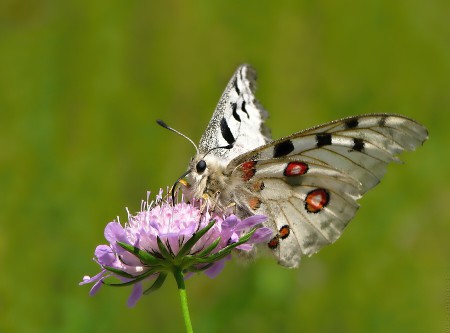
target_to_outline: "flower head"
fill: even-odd
[[[225,260],[229,259],[231,250],[235,248],[244,251],[251,251],[254,244],[265,242],[271,239],[273,232],[268,228],[259,225],[266,220],[265,216],[255,215],[242,220],[232,214],[210,212],[206,209],[201,209],[201,203],[190,204],[182,201],[173,205],[170,199],[162,199],[162,189],[153,203],[143,202],[140,212],[135,215],[128,214],[128,222],[123,226],[117,221],[109,222],[104,233],[109,245],[98,245],[95,251],[95,260],[102,268],[101,272],[93,277],[85,276],[80,284],[95,283],[89,294],[94,295],[102,285],[120,286],[133,285],[133,290],[128,301],[128,306],[133,306],[143,293],[149,293],[159,288],[163,283],[168,273],[179,270],[185,273],[204,271],[209,277],[214,277],[222,270]],[[117,284],[105,283],[105,279],[112,276],[119,278],[122,282]],[[143,292],[142,283],[146,280],[154,280],[153,284]]]

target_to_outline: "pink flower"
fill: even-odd
[[[101,272],[92,277],[85,276],[80,284],[95,283],[89,294],[94,295],[104,283],[113,286],[133,285],[133,290],[128,301],[128,306],[133,306],[142,295],[143,291],[142,281],[154,280],[153,284],[143,292],[147,293],[158,289],[163,283],[167,274],[176,269],[181,270],[185,273],[204,271],[209,277],[214,277],[222,270],[225,260],[229,259],[231,250],[235,248],[244,251],[251,251],[254,244],[267,242],[272,238],[273,232],[270,228],[261,227],[261,223],[265,221],[267,217],[260,215],[255,215],[242,220],[235,216],[216,212],[210,213],[207,209],[200,210],[200,203],[189,204],[182,201],[173,205],[170,199],[163,200],[161,190],[155,202],[149,203],[143,202],[141,211],[134,215],[129,214],[127,223],[123,226],[117,221],[108,223],[104,233],[109,245],[98,245],[95,251],[95,260],[102,268]],[[105,279],[112,276],[119,278],[123,282],[118,284],[105,283]]]

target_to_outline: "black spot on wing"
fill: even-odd
[[[222,118],[220,124],[221,129],[221,133],[223,137],[227,142],[227,143],[231,145],[232,144],[235,142],[235,139],[231,131],[225,118]]]
[[[237,103],[233,103],[231,104],[232,110],[232,114],[235,120],[238,120],[236,121],[241,122],[240,116],[238,115],[237,110]]]
[[[357,117],[352,117],[354,118],[351,118],[345,121],[345,127],[348,129],[355,128],[357,127],[359,122]]]
[[[352,149],[357,151],[362,152],[364,150],[364,146],[365,144],[363,140],[364,139],[358,138],[354,138],[353,140],[354,144]]]
[[[378,124],[380,127],[385,127],[386,123],[386,120],[387,116],[383,116],[379,119]]]
[[[240,89],[238,88],[237,79],[236,77],[233,83],[234,87],[234,88],[236,91],[239,96],[240,94]]]
[[[317,134],[316,135],[316,141],[317,147],[321,147],[327,145],[331,145],[331,134],[329,133],[319,133]]]
[[[245,99],[242,103],[241,107],[242,111],[246,113],[246,114],[249,119],[249,115],[246,109],[246,104]]]
[[[274,158],[286,156],[294,150],[294,146],[291,140],[286,140],[276,144],[274,147],[273,156]]]

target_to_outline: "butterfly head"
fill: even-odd
[[[200,199],[206,194],[210,196],[215,195],[219,192],[221,192],[225,184],[226,179],[224,173],[226,165],[223,164],[217,156],[211,155],[197,154],[191,161],[189,168],[189,174],[187,175],[188,181],[190,185],[189,190],[194,198]]]
[[[187,139],[195,148],[197,152],[196,156],[192,159],[188,169],[175,183],[172,188],[172,198],[174,198],[176,185],[180,183],[186,186],[187,194],[193,198],[200,199],[206,197],[217,197],[225,189],[227,177],[224,173],[226,166],[216,155],[210,154],[213,151],[219,149],[231,149],[235,142],[230,142],[225,146],[219,146],[211,148],[207,152],[199,153],[199,149],[192,140],[185,135],[169,126],[159,119],[157,122],[160,126],[173,132]],[[189,180],[186,184],[183,180],[184,176]]]

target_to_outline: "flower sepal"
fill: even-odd
[[[201,258],[206,256],[214,250],[218,245],[221,240],[221,237],[218,237],[213,243],[196,255],[196,256]]]
[[[145,272],[142,274],[136,276],[132,276],[131,280],[121,283],[110,283],[103,280],[102,279],[102,284],[113,287],[120,287],[129,286],[141,281],[145,279],[154,274],[158,273],[158,270],[155,268]],[[112,271],[110,267],[102,266],[107,270]]]
[[[148,252],[126,243],[117,240],[116,244],[117,244],[125,250],[139,258],[143,264],[154,266],[160,264],[161,260]]]
[[[158,290],[163,284],[164,283],[167,276],[167,273],[163,272],[161,272],[156,279],[152,285],[143,292],[144,295],[147,295],[153,292]]]
[[[256,232],[257,228],[253,228],[252,230],[240,238],[239,241],[230,244],[222,249],[216,253],[209,256],[205,258],[197,258],[198,263],[213,263],[222,259],[228,255],[231,254],[231,251],[238,246],[248,242],[252,235]]]
[[[212,267],[213,265],[213,263],[209,263],[202,266],[201,267],[191,266],[187,269],[186,268],[185,272],[196,273],[204,271]]]
[[[103,266],[103,268],[110,272],[114,273],[119,276],[128,279],[134,279],[137,277],[124,271],[110,266]]]
[[[215,220],[211,220],[207,226],[199,230],[198,232],[194,233],[192,237],[182,246],[177,255],[176,258],[181,258],[190,252],[193,247],[200,239],[207,232],[212,228],[215,222]]]

